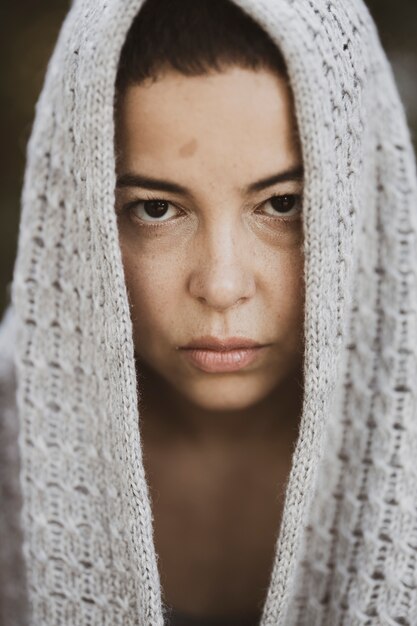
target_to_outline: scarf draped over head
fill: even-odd
[[[405,116],[389,66],[367,8],[357,0],[233,0],[268,32],[285,57],[292,89],[304,160],[305,340],[304,400],[299,432],[285,495],[285,503],[261,626],[417,625],[417,284],[417,203],[415,163]],[[17,616],[13,623],[52,626],[92,625],[162,626],[165,612],[154,544],[152,509],[142,456],[132,329],[115,213],[114,95],[118,59],[129,27],[142,4],[140,0],[75,0],[63,25],[46,76],[28,146],[17,257],[12,289],[13,321],[17,338],[10,351],[16,366],[23,546],[28,607],[8,594]]]

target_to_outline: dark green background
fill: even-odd
[[[7,286],[11,281],[15,256],[20,208],[20,196],[25,159],[25,151],[31,128],[35,103],[42,85],[46,65],[53,48],[60,26],[69,6],[69,0],[1,0],[0,15],[0,120],[1,128],[0,161],[0,315],[8,299]],[[378,26],[383,43],[393,66],[398,86],[404,101],[415,146],[417,130],[417,0],[369,0],[368,5]]]

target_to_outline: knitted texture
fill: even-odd
[[[403,108],[372,19],[360,0],[234,0],[267,31],[285,56],[292,86],[304,160],[305,351],[304,394],[299,434],[286,487],[284,508],[261,626],[413,626],[417,624],[417,357],[417,195],[415,161]],[[142,459],[132,328],[115,216],[114,86],[119,56],[128,29],[141,4],[140,0],[75,0],[63,25],[46,76],[28,146],[18,250],[13,280],[12,301],[16,336],[0,374],[16,367],[17,390],[2,384],[0,437],[11,442],[12,412],[19,427],[22,544],[28,603],[27,615],[20,609],[9,623],[42,626],[163,626],[165,612],[153,538],[152,507]],[[5,505],[12,510],[19,496],[11,489]],[[17,567],[14,584],[23,589],[23,572]],[[2,536],[0,566],[7,562]],[[17,484],[11,475],[4,484]],[[19,532],[9,533],[18,543]]]
[[[15,389],[16,383],[13,362],[13,353],[15,341],[15,324],[12,310],[9,306],[0,326],[0,465],[0,626],[12,625],[21,626],[26,623],[27,603],[27,598],[25,586],[25,566],[21,549],[22,536],[19,517],[21,505],[21,496],[19,482],[19,459],[17,442],[18,434],[18,422],[16,418],[15,397]]]

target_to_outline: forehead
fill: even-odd
[[[122,163],[130,168],[146,165],[161,167],[181,163],[190,167],[192,163],[211,168],[220,164],[241,169],[246,165],[250,168],[256,163],[261,168],[264,161],[266,166],[272,160],[275,167],[284,167],[299,160],[299,149],[292,95],[286,79],[268,70],[249,70],[233,66],[224,72],[189,77],[170,70],[156,81],[128,87],[121,98],[117,114],[117,133],[118,151]]]

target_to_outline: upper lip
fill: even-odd
[[[224,351],[240,349],[245,349],[257,347],[265,345],[248,338],[236,337],[225,338],[223,339],[210,336],[204,336],[191,341],[180,348],[188,348]]]

